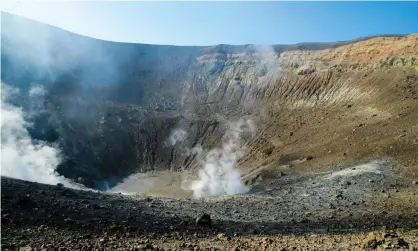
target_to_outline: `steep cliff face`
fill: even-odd
[[[309,155],[315,156],[315,160],[302,163],[295,167],[301,170],[316,169],[332,164],[343,163],[373,157],[393,157],[409,168],[416,168],[418,155],[417,120],[418,85],[417,74],[418,37],[414,34],[404,37],[379,37],[323,50],[292,50],[281,52],[269,67],[263,67],[263,60],[252,63],[256,60],[264,57],[252,55],[250,61],[243,55],[236,56],[241,60],[225,67],[221,73],[209,77],[208,83],[218,84],[222,94],[220,99],[216,99],[215,106],[219,110],[219,104],[233,104],[229,110],[238,109],[240,115],[248,113],[260,119],[257,124],[259,130],[257,136],[248,142],[248,153],[240,160],[241,168],[247,167],[251,170],[268,170]],[[226,59],[225,66],[233,61]],[[206,59],[205,64],[212,63]]]
[[[418,169],[418,35],[374,37],[357,41],[336,43],[263,46],[247,45],[243,46],[183,47],[114,43],[83,37],[7,14],[2,14],[2,82],[20,88],[24,98],[19,103],[27,108],[27,94],[32,84],[42,84],[47,91],[43,101],[44,109],[36,119],[35,127],[31,131],[34,138],[58,143],[66,157],[57,171],[70,179],[79,179],[88,186],[99,187],[105,182],[112,186],[129,174],[154,170],[169,170],[193,169],[196,164],[194,157],[185,155],[183,150],[201,144],[208,149],[219,145],[225,130],[224,122],[246,117],[252,119],[257,129],[255,134],[245,139],[246,152],[239,162],[240,168],[254,175],[261,171],[271,170],[309,155],[315,156],[311,161],[300,160],[296,168],[300,170],[318,169],[327,165],[352,161],[377,156],[393,157],[408,168]],[[179,127],[189,134],[184,142],[172,145],[167,141],[171,133]]]

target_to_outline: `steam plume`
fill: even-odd
[[[170,144],[170,145],[174,146],[175,145],[179,142],[180,142],[186,139],[187,133],[185,130],[181,129],[177,129],[173,131],[172,131],[168,140]]]
[[[29,96],[32,97],[41,96],[45,95],[45,89],[42,87],[44,86],[36,85],[32,87],[29,91]]]
[[[25,119],[23,109],[9,103],[9,102],[19,94],[19,89],[12,88],[1,82],[1,175],[36,182],[48,184],[54,184],[61,183],[70,187],[76,187],[70,181],[63,177],[58,175],[55,171],[56,167],[61,161],[59,148],[49,145],[42,141],[36,141],[32,140],[28,132],[27,127],[31,125]],[[29,93],[38,95],[43,92],[38,89],[32,90]]]
[[[213,149],[206,153],[205,152],[200,145],[196,147],[192,150],[200,161],[202,167],[199,171],[199,178],[190,184],[189,189],[193,191],[193,196],[197,197],[240,194],[248,192],[248,189],[241,180],[241,176],[239,172],[236,168],[237,160],[243,155],[243,149],[240,145],[240,137],[243,132],[253,130],[254,128],[251,120],[245,119],[241,119],[237,121],[228,123],[228,128],[225,139],[221,147]]]
[[[280,67],[278,61],[278,57],[274,49],[271,45],[253,45],[253,47],[256,53],[256,57],[259,61],[259,68],[260,66],[263,70],[264,68],[265,73],[273,74],[279,74],[280,72]]]

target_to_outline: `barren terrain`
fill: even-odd
[[[338,168],[318,173],[296,173],[284,171],[281,178],[268,178],[257,183],[249,194],[202,199],[155,197],[114,194],[86,191],[77,191],[55,186],[44,185],[2,178],[2,250],[35,250],[40,249],[55,250],[338,250],[385,249],[415,250],[418,246],[417,183],[397,177],[399,170],[388,161],[379,159],[344,168]],[[196,224],[196,219],[203,213],[209,214],[212,220],[212,227]]]
[[[10,178],[2,172],[1,186],[2,250],[301,250],[418,249],[418,35],[394,36],[379,36],[338,43],[308,43],[300,45],[183,47],[115,43],[88,38],[8,14],[2,14],[2,82],[19,89],[23,95],[11,101],[29,113],[34,106],[29,94],[32,83],[41,84],[46,91],[29,132],[32,138],[58,147],[64,155],[56,173],[84,186],[84,190],[74,190],[53,184],[47,185]],[[182,185],[186,177],[195,177],[202,166],[198,155],[186,152],[200,145],[205,149],[219,149],[224,144],[229,122],[244,119],[252,122],[253,130],[240,136],[239,147],[242,152],[235,166],[249,190],[246,194],[196,198]],[[185,138],[173,144],[169,144],[172,133],[180,129],[186,132]],[[196,224],[196,220],[203,212],[211,216],[212,226]],[[27,30],[25,37],[17,31]]]

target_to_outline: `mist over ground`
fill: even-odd
[[[241,119],[236,121],[231,121],[227,123],[228,128],[223,139],[222,145],[218,148],[204,150],[201,145],[197,145],[191,150],[192,154],[196,154],[197,161],[200,165],[198,172],[198,179],[191,181],[188,186],[186,184],[186,189],[193,191],[193,196],[198,198],[207,196],[230,195],[247,193],[249,189],[242,181],[240,172],[237,165],[238,159],[244,155],[244,148],[241,141],[241,134],[245,132],[252,132],[255,128],[250,119]]]
[[[1,175],[29,181],[55,185],[61,183],[70,187],[74,187],[73,182],[60,175],[56,172],[56,168],[60,164],[62,157],[62,153],[55,144],[50,144],[40,140],[34,140],[29,136],[28,128],[32,126],[28,116],[21,107],[16,106],[11,103],[12,100],[18,98],[20,94],[18,89],[13,88],[2,82],[1,83]],[[36,99],[42,98],[43,93],[42,88],[36,86],[30,90],[32,102],[36,103]]]

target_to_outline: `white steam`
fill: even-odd
[[[199,178],[191,183],[188,188],[193,191],[193,196],[198,197],[241,194],[245,193],[249,190],[242,181],[240,173],[237,169],[236,166],[238,159],[243,155],[243,149],[240,143],[241,133],[254,130],[254,127],[252,121],[247,119],[241,119],[237,121],[228,123],[229,128],[226,133],[224,142],[220,148],[213,149],[206,153],[205,152],[200,145],[199,145],[191,150],[197,157],[201,166],[198,174]]]
[[[1,175],[24,180],[54,185],[60,183],[70,187],[75,187],[69,180],[57,174],[55,170],[61,160],[60,156],[60,152],[57,148],[42,141],[38,141],[32,140],[28,132],[27,127],[31,125],[26,121],[22,108],[16,106],[9,103],[12,98],[19,94],[19,90],[11,87],[1,82]],[[37,96],[43,92],[39,89],[32,89],[29,94]]]
[[[35,85],[34,87],[33,85],[29,91],[29,96],[31,97],[44,96],[45,94],[45,88],[44,90],[43,86],[39,85]]]
[[[185,130],[181,129],[177,129],[173,131],[172,131],[170,136],[168,140],[170,144],[171,145],[173,146],[177,144],[177,143],[182,141],[186,139],[187,135],[187,132]]]
[[[259,67],[260,67],[265,70],[266,75],[267,73],[275,75],[280,73],[281,70],[279,64],[278,60],[278,56],[274,49],[271,45],[253,45],[253,48],[255,52],[255,56],[259,61]]]
[[[254,48],[257,54],[257,56],[261,61],[266,62],[272,62],[272,63],[277,61],[278,57],[274,49],[271,45],[254,45]]]
[[[29,100],[29,105],[27,110],[25,111],[24,116],[25,121],[29,121],[34,118],[40,114],[45,112],[45,111],[43,103],[43,99],[46,93],[46,91],[44,87],[40,85],[32,84],[30,88],[28,93],[29,97],[28,102]],[[17,93],[15,94],[19,96],[19,90],[15,89]]]

